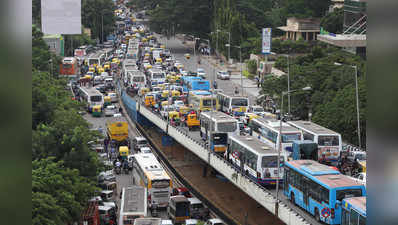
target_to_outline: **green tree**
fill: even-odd
[[[311,0],[281,0],[284,10],[284,11],[286,18],[289,17],[305,18],[312,17],[316,17],[320,18],[324,16],[324,15],[328,9],[332,1],[328,0],[319,0],[315,1]]]
[[[74,221],[78,221],[80,217],[81,212],[86,205],[89,198],[93,196],[98,190],[93,181],[83,177],[79,174],[78,170],[66,168],[62,161],[55,161],[55,158],[48,158],[32,161],[32,199],[33,207],[32,220],[33,224],[70,224]]]
[[[256,60],[249,60],[247,64],[248,70],[249,73],[252,74],[256,74],[257,70],[257,65]]]
[[[328,14],[321,19],[321,21],[320,26],[324,28],[326,31],[334,33],[342,33],[343,31],[344,11],[342,8],[337,8],[339,9],[336,9],[331,13]]]

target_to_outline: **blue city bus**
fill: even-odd
[[[187,87],[189,91],[209,91],[210,89],[210,82],[207,80],[191,80],[187,82]]]
[[[344,199],[343,198],[342,205],[342,216],[341,225],[366,225],[366,197],[364,196],[362,197],[355,197]]]
[[[183,90],[184,93],[188,93],[188,83],[192,80],[201,80],[203,79],[199,77],[187,76],[182,76],[181,78],[182,82]]]
[[[354,197],[366,196],[366,190],[364,185],[357,182],[349,177],[342,174],[338,171],[329,166],[321,164],[313,160],[293,160],[284,163],[284,193],[290,200],[294,204],[302,208],[314,216],[317,221],[321,221],[327,224],[341,224],[342,206],[343,199]]]

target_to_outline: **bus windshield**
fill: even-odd
[[[91,102],[98,102],[102,101],[102,96],[97,96],[99,95],[95,96],[91,96],[90,99]]]
[[[227,139],[228,135],[225,133],[217,133],[219,134],[214,134],[213,137],[213,141],[214,145],[222,145],[227,144]]]
[[[142,76],[134,76],[133,78],[133,82],[144,82],[144,77]]]
[[[154,73],[153,75],[153,79],[160,79],[165,78],[165,77],[163,73]]]
[[[170,183],[170,181],[168,180],[152,180],[152,187],[155,188],[164,188],[169,187]]]
[[[288,134],[282,134],[282,143],[291,143],[296,140],[300,140],[301,136],[301,134],[299,133],[290,133]]]
[[[233,106],[248,106],[248,99],[244,98],[233,98],[231,104]]]
[[[61,66],[65,69],[68,69],[72,67],[72,64],[65,63]]]
[[[336,191],[336,199],[340,201],[345,198],[358,197],[362,196],[362,190],[360,189],[346,189],[344,190],[340,190]]]
[[[319,136],[318,139],[318,145],[321,146],[338,146],[339,144],[339,140],[338,136]]]
[[[232,132],[236,131],[237,127],[237,122],[235,121],[233,122],[221,122],[217,124],[217,130],[220,132]]]
[[[98,66],[99,62],[99,59],[89,59],[88,61],[89,65],[97,64]]]
[[[216,104],[216,100],[215,99],[211,100],[213,99],[203,99],[203,106],[211,106],[211,102],[213,101],[213,106],[217,105]]]
[[[275,156],[263,156],[262,159],[262,167],[265,168],[276,168],[277,166],[277,164],[278,156],[274,155]],[[283,163],[283,157],[280,158],[280,163]]]
[[[189,202],[179,202],[176,206],[176,215],[174,216],[179,217],[187,216],[190,213],[188,212],[189,208]]]

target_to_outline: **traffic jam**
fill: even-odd
[[[217,88],[217,79],[230,81],[229,71],[217,71],[214,81],[206,80],[210,75],[200,68],[195,71],[187,71],[184,66],[160,40],[160,35],[154,33],[136,19],[141,16],[120,3],[115,13],[123,22],[118,21],[114,36],[100,47],[82,46],[76,50],[82,53],[78,61],[74,58],[65,58],[63,64],[74,70],[80,66],[81,72],[70,85],[74,98],[84,104],[86,117],[104,125],[96,127],[103,135],[103,139],[93,141],[92,146],[107,167],[98,177],[98,185],[103,191],[92,199],[83,216],[87,224],[121,224],[196,224],[201,221],[208,225],[217,225],[226,224],[220,219],[215,217],[206,206],[185,187],[178,184],[174,177],[158,158],[148,141],[137,130],[133,130],[128,119],[128,113],[123,109],[120,92],[124,92],[172,126],[185,130],[193,137],[208,144],[210,149],[260,185],[273,190],[280,185],[285,198],[311,215],[318,221],[328,224],[366,224],[366,151],[349,151],[344,145],[340,134],[310,121],[279,120],[280,115],[265,111],[262,106],[250,104],[249,97],[238,93],[228,94]],[[118,178],[128,176],[132,181],[133,185],[119,186]],[[185,60],[192,60],[190,53],[185,53]]]

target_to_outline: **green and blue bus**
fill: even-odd
[[[342,218],[341,225],[366,225],[366,198],[367,197],[364,196],[360,197],[355,197],[344,199],[343,198],[342,205]]]
[[[290,200],[294,204],[302,208],[314,216],[317,221],[321,221],[327,224],[342,224],[342,203],[345,198],[366,196],[366,190],[364,185],[357,182],[349,177],[342,174],[338,171],[329,166],[321,164],[312,160],[292,160],[284,163],[284,193]]]

